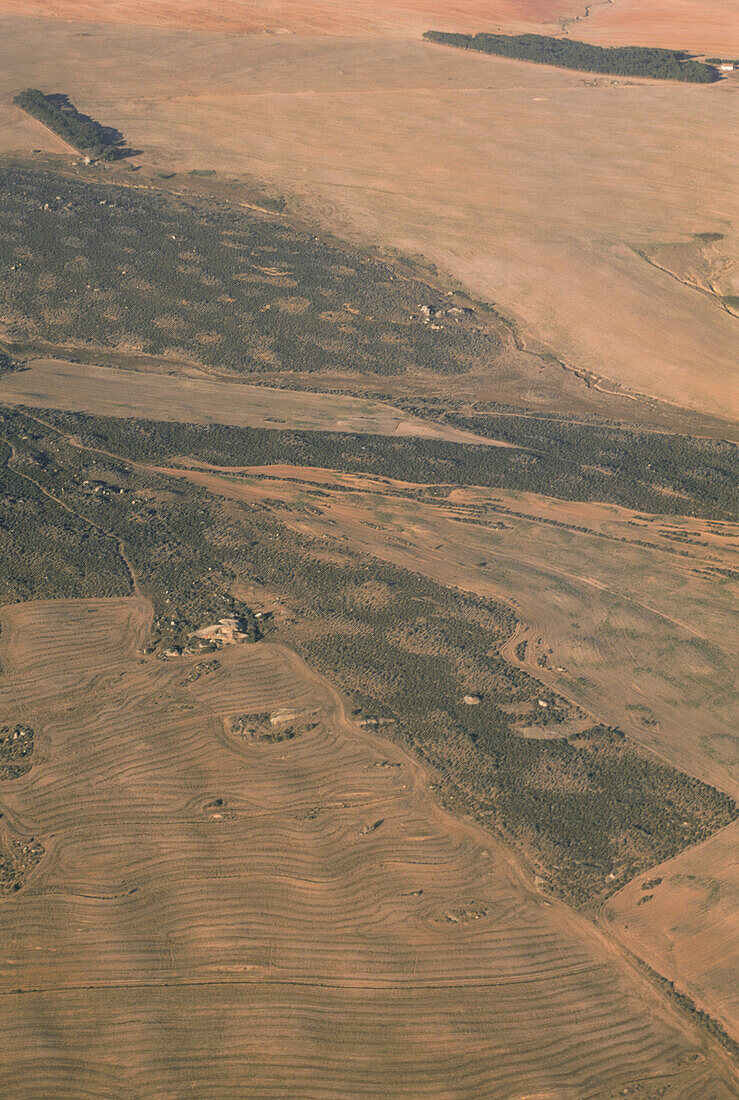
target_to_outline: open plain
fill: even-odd
[[[736,295],[735,191],[727,184],[736,170],[736,78],[705,86],[595,76],[434,47],[413,34],[406,38],[208,34],[176,29],[72,23],[4,16],[1,90],[5,97],[26,84],[65,89],[84,109],[118,127],[141,153],[138,183],[143,187],[147,169],[166,173],[212,172],[225,186],[256,178],[270,182],[303,219],[346,239],[422,257],[512,318],[524,344],[545,348],[607,389],[624,389],[692,410],[726,416],[736,398],[732,375],[739,321],[726,304]],[[30,151],[27,128],[20,132],[17,108],[2,106],[3,150]],[[665,244],[688,247],[673,269],[652,258]]]
[[[301,393],[245,384],[204,379],[201,374],[184,378],[138,371],[133,374],[112,368],[36,359],[25,370],[7,375],[0,383],[0,398],[10,404],[98,413],[105,416],[140,417],[201,424],[216,423],[243,426],[343,432],[444,440],[451,442],[506,446],[471,432],[408,415],[382,402],[327,394]]]
[[[675,859],[655,867],[648,876],[639,876],[609,902],[604,911],[608,926],[628,948],[691,997],[736,1037],[738,1033],[739,1006],[734,976],[739,960],[737,956],[737,912],[739,905],[737,886],[737,850],[739,829],[734,825],[687,851]]]
[[[658,46],[707,52],[738,52],[731,0],[708,0],[698,8],[686,0],[616,0],[579,7],[568,0],[396,0],[379,4],[369,0],[346,0],[339,7],[328,0],[306,0],[298,5],[285,0],[162,0],[154,7],[139,0],[110,0],[103,7],[94,0],[5,0],[8,13],[78,22],[149,25],[211,32],[294,34],[337,36],[368,35],[386,37],[417,37],[429,28],[468,32],[530,33],[553,34],[563,29],[572,36],[597,43]]]

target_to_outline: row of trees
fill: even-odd
[[[26,89],[14,97],[14,103],[27,113],[42,122],[80,152],[102,160],[116,160],[128,154],[122,134],[115,128],[104,126],[78,111],[65,94],[45,94],[37,89]]]
[[[601,47],[574,40],[533,34],[513,35],[501,35],[481,33],[474,35],[433,31],[426,31],[423,38],[432,42],[517,59],[588,72],[702,83],[710,83],[719,80],[719,73],[714,66],[692,60],[684,51],[642,47]]]

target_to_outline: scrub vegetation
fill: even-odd
[[[518,443],[519,450],[418,439],[401,439],[345,433],[241,428],[224,425],[198,425],[69,414],[45,410],[40,414],[45,420],[79,433],[81,439],[95,446],[107,446],[133,459],[160,463],[182,454],[216,466],[287,464],[328,467],[350,473],[359,472],[426,485],[475,485],[535,492],[564,499],[602,501],[659,514],[683,514],[722,518],[736,515],[735,483],[739,473],[739,451],[727,443],[548,418],[508,413],[467,417],[448,415],[449,422],[473,429],[479,434]],[[413,405],[415,411],[430,416],[427,405]]]
[[[245,584],[276,595],[289,612],[271,627],[274,633],[351,694],[359,715],[382,719],[386,734],[421,755],[439,774],[443,797],[511,840],[532,859],[552,889],[580,907],[595,904],[639,873],[704,838],[733,819],[737,810],[729,797],[661,763],[616,730],[597,725],[569,740],[526,740],[516,730],[541,719],[543,700],[551,722],[571,715],[572,705],[499,655],[516,626],[512,611],[495,601],[466,596],[406,570],[286,529],[263,508],[220,502],[206,492],[130,465],[127,459],[70,446],[65,437],[19,413],[3,414],[7,459],[1,473],[13,488],[16,504],[5,517],[8,550],[28,542],[39,550],[21,555],[12,574],[3,567],[5,603],[25,596],[117,594],[130,587],[126,561],[155,610],[147,649],[161,656],[183,645],[191,632],[228,613],[250,617],[250,609],[233,595]],[[99,539],[91,576],[87,542]],[[474,707],[463,702],[473,692],[481,701]],[[125,562],[116,561],[115,547],[124,548]],[[107,451],[119,442],[112,432]],[[83,422],[72,435],[81,439]]]
[[[9,318],[8,338],[21,345],[36,338],[76,344],[182,357],[244,375],[281,371],[305,374],[333,371],[388,376],[421,371],[443,374],[463,373],[498,352],[499,342],[494,332],[460,309],[444,324],[428,324],[423,305],[432,313],[454,307],[449,298],[412,279],[400,279],[389,265],[329,244],[284,223],[253,216],[217,202],[197,204],[122,187],[100,186],[47,173],[0,167],[0,263],[6,275],[0,286],[0,315]]]

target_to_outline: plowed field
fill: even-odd
[[[44,854],[18,890],[0,901],[0,974],[4,1027],[0,1090],[4,1097],[276,1096],[327,1097],[604,1096],[622,1089],[646,1097],[658,1082],[662,1096],[729,1097],[734,1089],[726,1068],[584,920],[535,894],[521,871],[492,839],[450,818],[432,803],[425,774],[401,752],[350,723],[340,697],[288,651],[266,644],[236,647],[213,658],[154,661],[138,656],[149,606],[134,599],[20,604],[2,611],[0,706],[36,728],[35,766],[2,789],[6,828],[43,844]],[[233,717],[254,714],[266,729],[284,728],[287,707],[293,735],[273,742],[233,732]]]

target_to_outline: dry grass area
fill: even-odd
[[[677,767],[737,797],[739,793],[739,757],[730,591],[734,584],[720,570],[737,570],[737,532],[733,525],[680,517],[651,517],[609,505],[561,502],[528,494],[478,489],[454,490],[435,499],[419,499],[414,485],[293,467],[246,468],[244,481],[201,470],[182,471],[180,476],[231,499],[266,502],[285,524],[425,574],[439,582],[507,602],[522,621],[505,655],[587,712],[618,727]],[[321,496],[303,493],[313,485],[320,486]]]
[[[713,0],[698,6],[690,0],[605,0],[591,6],[567,27],[569,35],[600,45],[628,46],[635,45],[676,48],[711,55],[735,57],[739,51],[739,32],[733,0]]]
[[[739,1040],[739,997],[734,979],[739,961],[737,914],[739,910],[739,889],[737,885],[737,848],[739,829],[736,824],[635,880],[608,902],[605,913],[609,929],[633,952],[691,996],[698,1005],[723,1024],[729,1033]]]
[[[416,418],[382,402],[329,394],[307,393],[197,377],[172,377],[167,374],[137,371],[133,373],[112,368],[41,359],[30,362],[29,369],[7,375],[0,380],[0,399],[11,404],[93,413],[106,416],[141,417],[174,422],[203,424],[218,423],[240,426],[356,433],[446,440],[451,442],[496,445],[496,443],[472,432]]]
[[[442,813],[428,794],[428,775],[397,749],[350,722],[341,697],[288,651],[269,644],[237,647],[212,659],[144,660],[139,653],[150,610],[142,600],[129,599],[24,603],[2,610],[0,704],[33,723],[39,734],[33,770],[2,788],[6,824],[41,841],[45,853],[17,891],[0,903],[0,974],[4,1027],[0,1090],[5,1097],[136,1096],[466,1097],[473,1095],[560,1097],[619,1095],[705,1098],[734,1096],[734,1078],[720,1055],[662,1000],[593,926],[533,891],[525,874],[492,838]],[[243,717],[288,710],[310,715],[290,739],[268,743],[243,735]]]
[[[303,0],[299,5],[283,0],[161,0],[154,6],[138,0],[108,0],[103,6],[95,0],[4,0],[7,12],[67,20],[171,27],[210,32],[249,34],[265,33],[339,35],[378,35],[384,37],[409,37],[430,29],[472,32],[477,31],[555,33],[563,26],[572,37],[610,45],[648,45],[733,54],[738,50],[733,6],[729,0],[709,0],[698,7],[688,0],[603,0],[580,8],[570,0],[393,0],[377,4],[376,0],[344,0],[339,6],[327,0]]]
[[[348,239],[420,255],[516,320],[523,341],[549,347],[570,366],[590,371],[606,390],[618,386],[687,408],[726,416],[730,408],[737,321],[721,300],[736,292],[735,188],[735,79],[704,86],[595,77],[430,46],[412,38],[201,34],[179,30],[69,23],[4,16],[0,99],[29,83],[65,90],[80,107],[118,127],[134,147],[143,149],[141,174],[212,169],[223,182],[261,177],[282,192],[299,215]],[[661,269],[649,259],[665,245],[686,245],[705,233],[719,234],[709,287],[695,287],[688,273]],[[0,112],[5,128],[2,149],[29,150],[6,104]]]
[[[536,30],[572,13],[572,0],[392,0],[380,3],[375,0],[345,0],[339,5],[327,0],[302,0],[299,4],[286,0],[159,0],[155,6],[136,0],[109,0],[102,6],[94,0],[6,0],[6,10],[15,14],[58,18],[67,20],[170,27],[209,32],[245,34],[273,33],[342,36],[364,35],[397,36],[418,36],[431,27],[444,29],[487,30],[503,22],[510,28]]]
[[[736,928],[735,825],[638,878],[609,900],[597,927],[542,892],[520,860],[492,836],[443,811],[430,791],[440,777],[354,720],[344,698],[286,647],[266,642],[162,661],[142,654],[152,608],[140,598],[22,603],[0,609],[0,720],[7,759],[0,774],[0,994],[3,1011],[0,1095],[17,1100],[45,1097],[360,1097],[731,1098],[738,1084],[717,1044],[635,967],[637,955],[736,1035],[738,1005],[731,975]],[[595,76],[434,47],[419,40],[424,29],[558,32],[601,44],[668,46],[739,57],[730,0],[608,0],[579,8],[569,0],[220,0],[53,0],[4,0],[0,22],[0,155],[71,172],[69,148],[12,105],[12,94],[29,85],[68,94],[81,110],[121,131],[137,155],[113,168],[74,166],[76,176],[214,200],[224,218],[265,196],[271,216],[415,263],[442,290],[462,288],[499,311],[500,356],[458,376],[368,378],[348,397],[247,385],[176,359],[136,356],[137,343],[75,365],[74,324],[57,345],[30,347],[31,368],[2,377],[4,402],[122,417],[482,442],[472,433],[405,414],[382,401],[422,395],[600,416],[700,433],[710,416],[722,438],[736,412],[737,301],[736,74],[710,87]],[[499,490],[429,486],[297,466],[219,468],[193,462],[165,473],[273,515],[337,564],[349,549],[509,605],[520,622],[503,655],[577,708],[576,722],[614,725],[676,767],[739,797],[734,625],[729,613],[739,558],[736,526]],[[513,730],[524,737],[579,732],[553,715],[551,722]],[[245,593],[259,604],[289,622],[292,609],[270,592]],[[300,385],[343,388],[339,376],[306,375]],[[369,581],[360,594],[371,605],[392,595]],[[8,738],[21,728],[30,741],[24,757]],[[292,371],[274,372],[270,385],[298,384]],[[260,266],[253,278],[281,278],[280,269]]]

